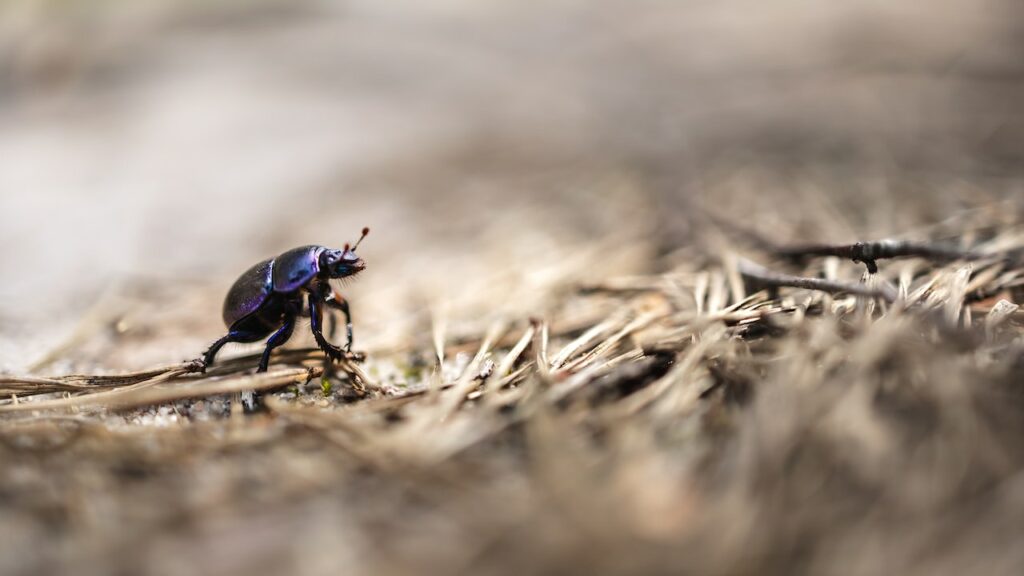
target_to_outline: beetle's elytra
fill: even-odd
[[[259,363],[257,372],[266,372],[273,349],[282,345],[291,337],[298,317],[309,313],[311,330],[318,346],[332,359],[341,359],[352,347],[352,323],[348,302],[333,291],[329,283],[330,279],[354,276],[365,268],[365,262],[354,253],[358,246],[370,231],[365,227],[355,245],[338,250],[316,245],[298,247],[255,265],[240,276],[228,292],[224,302],[223,319],[229,332],[211,345],[204,355],[205,366],[211,366],[219,350],[229,342],[257,342],[270,336]],[[322,333],[324,306],[343,312],[346,320],[347,342],[345,349],[332,345]],[[308,304],[308,311],[304,310],[304,299]]]

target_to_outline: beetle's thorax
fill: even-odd
[[[319,274],[319,263],[321,254],[327,249],[322,246],[312,245],[295,248],[285,252],[274,259],[273,268],[273,288],[275,292],[284,293],[295,291],[307,284]]]

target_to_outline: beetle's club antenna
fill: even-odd
[[[363,240],[369,233],[370,230],[369,227],[364,227],[362,230],[361,236],[355,244],[351,249],[354,252],[358,247]],[[347,244],[346,247],[347,249]]]

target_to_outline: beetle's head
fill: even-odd
[[[330,249],[324,251],[320,257],[320,270],[331,278],[340,278],[352,276],[365,269],[365,263],[355,252],[358,246],[369,232],[369,228],[364,228],[358,241],[351,248],[347,243],[342,250]]]

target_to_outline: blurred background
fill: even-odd
[[[20,371],[72,336],[83,316],[126,302],[125,286],[149,286],[143,301],[158,300],[161,346],[134,359],[97,350],[89,357],[112,368],[189,357],[218,335],[220,298],[235,276],[252,263],[300,244],[344,245],[366,224],[374,230],[363,249],[370,270],[350,288],[364,343],[383,345],[406,334],[429,306],[450,306],[470,314],[476,283],[498,280],[509,289],[501,314],[535,308],[538,289],[557,285],[561,278],[651,269],[661,256],[689,243],[702,218],[696,200],[783,236],[838,240],[903,232],[909,224],[932,221],[970,202],[1019,195],[1024,126],[1024,20],[1014,0],[955,0],[939,3],[875,1],[829,4],[809,0],[743,1],[466,2],[342,1],[10,1],[0,7],[0,263],[5,273],[0,288],[0,367]],[[819,208],[836,217],[823,223]]]

